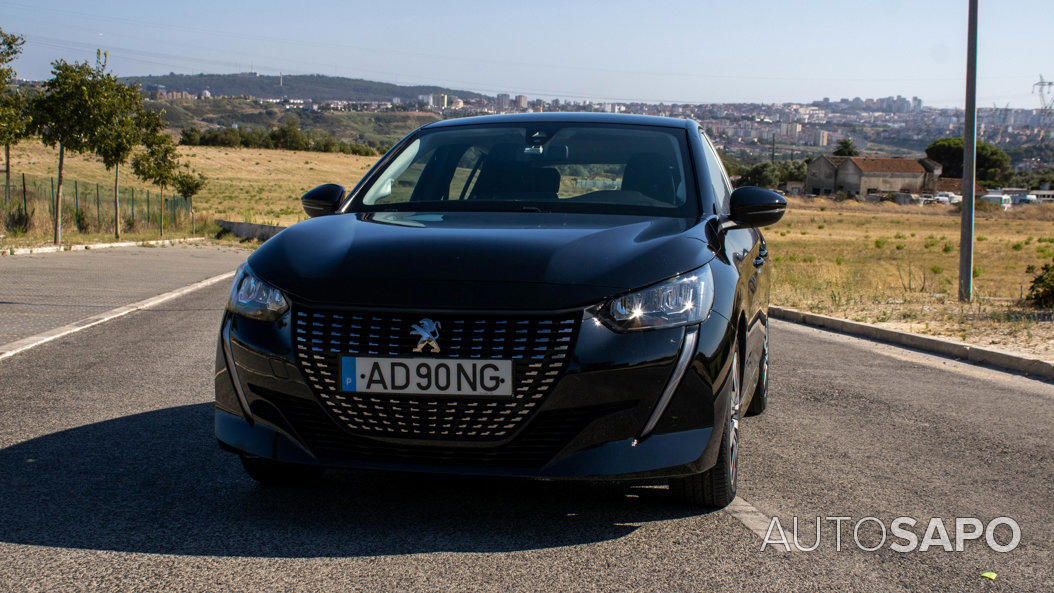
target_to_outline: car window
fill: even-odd
[[[687,197],[695,194],[689,186],[693,176],[688,174],[686,134],[683,129],[635,125],[540,122],[536,124],[459,126],[427,130],[400,152],[356,199],[359,207],[370,210],[458,209],[503,210],[534,209],[575,212],[657,214],[675,216],[695,216],[699,206]]]
[[[715,150],[709,140],[700,127],[699,132],[703,145],[703,150],[715,201],[715,208],[718,214],[729,214],[729,202],[731,190],[731,185],[726,172]]]

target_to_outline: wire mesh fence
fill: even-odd
[[[64,177],[62,186],[61,223],[64,236],[76,233],[89,234],[114,233],[119,222],[121,232],[143,233],[162,232],[182,233],[195,227],[192,201],[169,192],[129,187],[119,187],[115,198],[114,187]],[[45,234],[53,228],[56,209],[57,179],[53,176],[20,175],[12,175],[10,187],[2,184],[4,180],[0,177],[0,227],[10,237]]]

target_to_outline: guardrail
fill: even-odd
[[[250,239],[256,239],[261,241],[265,241],[276,235],[287,227],[243,222],[239,222],[216,219],[215,221],[217,225],[239,238]]]

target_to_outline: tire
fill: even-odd
[[[284,487],[309,485],[319,480],[324,472],[323,468],[313,466],[285,463],[263,458],[241,455],[241,462],[243,467],[249,476],[263,486]]]
[[[712,508],[723,508],[732,502],[736,495],[738,474],[739,426],[740,406],[741,402],[740,389],[741,374],[737,349],[733,355],[733,366],[732,370],[733,386],[732,400],[717,460],[714,467],[702,473],[669,480],[670,492],[676,499],[693,506]]]
[[[766,410],[768,401],[767,394],[768,364],[768,337],[767,330],[761,358],[759,362],[759,376],[758,381],[749,405],[745,413],[746,416],[755,416],[761,414]]]

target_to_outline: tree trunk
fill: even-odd
[[[165,214],[164,204],[163,187],[161,187],[160,192],[160,215],[159,236],[163,239],[164,225],[164,212]]]
[[[62,186],[64,159],[64,145],[59,143],[58,187],[55,196],[54,235],[53,237],[55,245],[61,245],[61,215],[62,193]]]
[[[10,144],[5,144],[5,200],[4,202],[5,208],[10,201],[10,178],[11,174],[10,169],[11,164],[10,151]]]
[[[118,189],[118,174],[119,164],[115,166],[114,198],[115,212],[115,239],[120,239],[120,221],[119,212]]]

